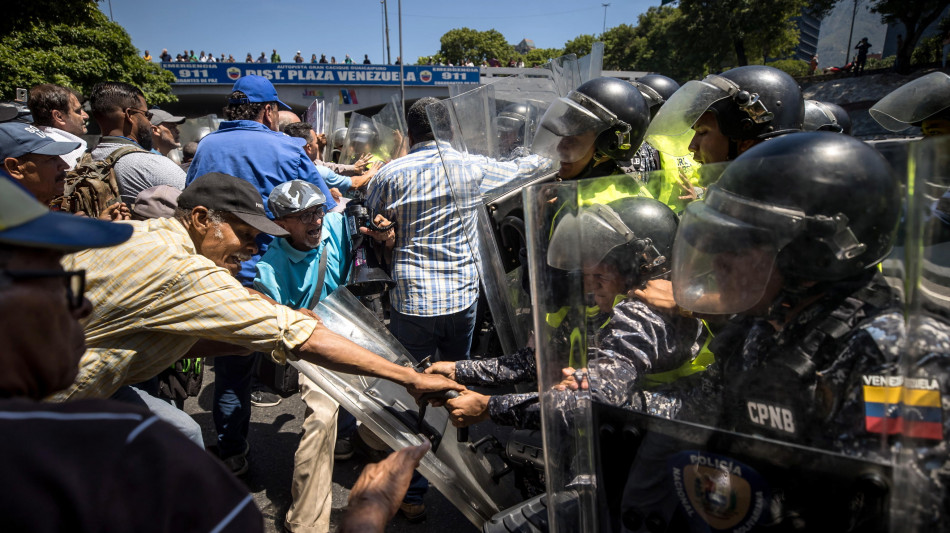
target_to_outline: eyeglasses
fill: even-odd
[[[150,111],[129,107],[131,108],[126,108],[127,111],[141,113],[145,115],[146,119],[151,120],[153,116],[152,112]]]
[[[62,277],[65,283],[67,303],[69,310],[72,311],[81,308],[84,302],[85,282],[85,270],[72,271],[52,270],[38,270],[32,271],[22,270],[0,270],[0,277],[6,277],[16,281]]]
[[[286,218],[295,218],[299,219],[302,223],[307,224],[312,224],[317,220],[325,216],[325,206],[321,206],[314,210],[291,215],[286,215]]]

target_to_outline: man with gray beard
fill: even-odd
[[[148,152],[152,148],[151,117],[144,95],[137,87],[121,82],[101,82],[93,88],[90,99],[93,115],[103,135],[98,146],[92,152],[93,160],[102,160],[117,150],[125,150],[113,167],[122,202],[131,205],[142,190],[159,185],[169,185],[180,190],[185,187],[185,173],[177,164],[162,155]]]

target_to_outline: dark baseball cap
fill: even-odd
[[[237,99],[230,99],[228,104],[258,103],[275,102],[287,110],[291,110],[291,107],[279,100],[276,89],[271,82],[262,76],[254,75],[247,75],[238,79],[234,84],[232,88],[232,92],[237,91],[243,92],[247,98]]]
[[[165,123],[182,124],[187,118],[183,116],[176,116],[172,115],[166,111],[159,109],[151,109],[152,117],[149,122],[154,126],[157,126]]]
[[[128,224],[110,222],[58,212],[53,212],[41,204],[27,192],[9,178],[0,176],[0,246],[7,245],[55,250],[66,252],[73,252],[89,248],[97,248],[113,246],[129,239],[133,232],[133,227]]]
[[[17,122],[0,123],[0,160],[8,158],[16,158],[29,153],[44,155],[64,155],[80,147],[81,143],[77,142],[62,142],[56,141],[34,125]]]
[[[288,236],[289,233],[269,219],[265,213],[262,195],[251,183],[233,176],[212,171],[197,178],[182,191],[177,203],[179,208],[190,210],[198,206],[203,206],[209,209],[230,213],[249,225],[262,232],[278,237]]]

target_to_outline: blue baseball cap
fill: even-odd
[[[9,178],[0,175],[0,246],[9,245],[57,250],[68,253],[90,248],[97,248],[113,246],[129,239],[133,232],[133,227],[128,224],[110,222],[58,212],[50,211]]]
[[[16,158],[29,153],[44,155],[64,155],[80,147],[81,143],[77,142],[62,142],[56,141],[38,128],[30,124],[15,122],[0,123],[0,161],[7,158]]]
[[[236,99],[229,99],[229,104],[257,103],[276,102],[285,109],[290,110],[291,107],[279,100],[276,89],[270,81],[262,76],[254,75],[247,75],[238,79],[234,84],[231,91],[242,91],[248,98]]]

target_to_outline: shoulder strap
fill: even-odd
[[[149,153],[149,152],[136,146],[128,145],[119,148],[110,153],[103,161],[109,166],[114,166],[120,158],[131,153],[140,152],[145,153]]]
[[[329,246],[328,244],[324,244],[321,254],[318,270],[318,278],[310,308],[311,310],[315,309],[321,298],[325,279],[328,250]]]

